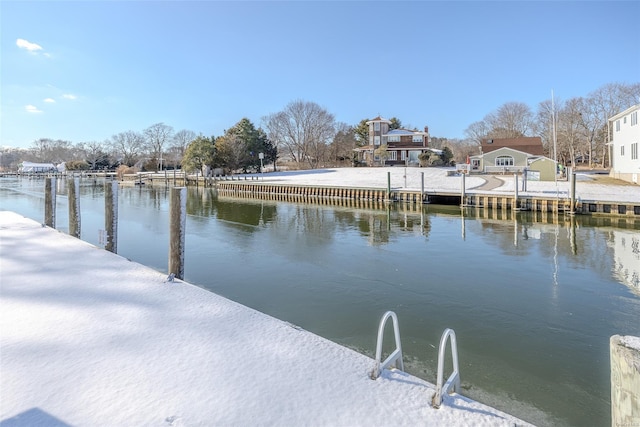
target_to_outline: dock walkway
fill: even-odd
[[[429,405],[435,386],[400,371],[385,371],[377,381],[369,378],[374,360],[294,326],[182,281],[167,281],[165,275],[8,211],[0,211],[0,349],[0,425],[5,426],[45,425],[66,426],[239,426],[243,425],[322,426],[515,426],[530,425],[509,415],[456,394],[445,397],[442,407],[436,410]],[[377,327],[372,325],[372,341]]]

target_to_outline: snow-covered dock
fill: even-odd
[[[313,334],[182,281],[168,282],[163,274],[10,212],[0,211],[0,423],[4,426],[46,425],[65,426],[238,426],[242,425],[393,426],[500,426],[529,425],[524,421],[458,395],[446,396],[440,410],[429,406],[434,386],[420,379],[398,371],[387,371],[375,382],[368,377],[375,360]],[[371,325],[373,341],[377,325]]]

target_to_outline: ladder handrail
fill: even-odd
[[[395,362],[396,362],[396,368],[402,371],[404,371],[398,321],[396,314],[392,311],[387,311],[381,319],[378,331],[376,351],[376,363],[371,375],[371,379],[377,379],[380,375],[382,370],[385,369]],[[389,317],[392,317],[396,348],[381,364],[382,347],[385,324]]]
[[[457,346],[455,333],[452,329],[448,328],[443,333],[440,342],[438,358],[438,366],[436,390],[432,399],[432,406],[437,409],[441,406],[443,393],[450,393],[450,389],[453,385],[453,391],[458,392],[460,388],[460,378],[458,360]],[[453,372],[449,377],[444,385],[442,384],[443,380],[444,359],[446,346],[446,343],[449,338],[452,355]]]

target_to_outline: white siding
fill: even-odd
[[[635,144],[640,144],[640,123],[638,123],[638,117],[640,109],[640,103],[611,118],[610,120],[612,131],[612,143],[613,147],[612,152],[613,159],[612,166],[612,172],[616,174],[636,174],[640,179],[640,157],[636,154],[638,150],[638,145],[632,146]]]

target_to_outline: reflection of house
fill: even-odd
[[[640,236],[636,233],[630,231],[616,230],[611,230],[612,238],[608,245],[613,248],[614,254],[614,259],[612,271],[613,276],[621,283],[627,286],[636,294],[640,294]]]
[[[638,146],[640,142],[640,125],[638,125],[638,112],[640,109],[640,104],[637,104],[609,119],[609,128],[612,136],[610,144],[612,164],[610,175],[616,178],[639,184],[640,160]]]
[[[370,165],[377,164],[382,164],[382,159],[376,151],[382,146],[387,145],[385,164],[390,165],[398,164],[405,165],[405,164],[416,165],[419,163],[418,155],[422,153],[436,151],[428,148],[429,135],[427,126],[423,131],[400,129],[396,129],[390,130],[391,121],[390,121],[379,116],[365,123],[369,126],[369,138],[368,145],[354,149],[358,154],[358,160],[366,163]]]
[[[522,173],[526,168],[529,179],[534,180],[551,181],[555,180],[555,162],[551,159],[545,157],[541,137],[521,137],[519,138],[486,139],[481,142],[481,154],[470,157],[471,172],[482,173]]]

